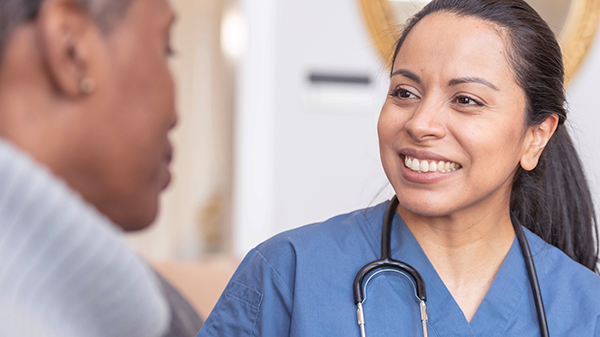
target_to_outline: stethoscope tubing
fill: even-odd
[[[427,298],[426,293],[425,283],[418,271],[408,264],[391,258],[391,229],[395,213],[399,203],[397,196],[394,196],[388,204],[384,218],[382,232],[382,255],[381,259],[373,261],[363,266],[357,274],[355,278],[353,286],[354,290],[354,299],[357,306],[357,313],[358,323],[362,337],[366,337],[363,303],[365,299],[365,289],[363,289],[364,278],[378,269],[393,269],[410,276],[414,281],[415,291],[420,302],[421,316],[421,320],[423,327],[423,335],[427,337],[427,325],[428,319],[426,305]],[[538,320],[542,337],[549,337],[549,333],[545,311],[538,279],[531,251],[526,236],[522,227],[515,218],[511,215],[512,223],[524,257],[536,308]]]
[[[524,257],[528,274],[530,281],[530,285],[532,289],[534,301],[536,308],[541,335],[544,337],[549,337],[549,332],[546,315],[537,274],[530,247],[522,226],[518,223],[517,219],[511,216],[512,223]]]

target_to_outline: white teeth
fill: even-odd
[[[443,161],[439,161],[437,166],[439,171],[443,173],[446,172],[445,167],[445,162]]]
[[[435,161],[429,162],[425,160],[421,161],[407,157],[405,157],[405,166],[413,171],[422,173],[433,172],[441,172],[443,173],[456,171],[456,170],[461,168],[461,165],[453,162],[446,162],[442,161],[436,162]]]
[[[435,162],[431,162],[429,165],[429,171],[433,171],[431,172],[437,171],[437,163]]]
[[[413,159],[411,164],[410,169],[414,171],[419,171],[420,169],[420,164],[418,160],[417,159]]]

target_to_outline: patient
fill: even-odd
[[[0,336],[188,336],[196,333],[202,323],[187,302],[130,249],[123,239],[123,230],[138,230],[148,225],[156,218],[159,195],[170,181],[169,164],[173,153],[167,135],[176,123],[173,83],[167,62],[170,53],[169,35],[174,16],[167,0],[2,0],[0,6]]]

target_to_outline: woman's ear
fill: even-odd
[[[36,23],[41,46],[41,51],[50,77],[60,94],[70,97],[77,97],[83,94],[89,94],[87,85],[91,79],[90,68],[96,56],[94,52],[94,43],[99,41],[99,33],[93,20],[77,2],[72,0],[47,0],[42,2]]]
[[[522,168],[528,171],[532,170],[537,166],[540,155],[554,133],[558,125],[559,117],[555,114],[553,114],[540,124],[528,127],[525,143],[525,151],[521,158],[520,163]]]

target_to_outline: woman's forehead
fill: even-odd
[[[406,38],[398,52],[394,65],[393,73],[401,69],[407,69],[423,77],[434,74],[443,78],[470,77],[476,77],[491,78],[497,81],[512,79],[512,70],[508,61],[506,40],[497,25],[473,17],[444,13],[436,13],[427,16],[415,25]],[[510,77],[506,78],[507,73]]]

